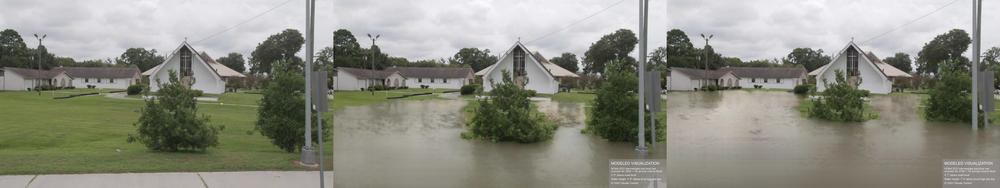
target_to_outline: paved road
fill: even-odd
[[[0,188],[60,188],[64,187],[85,188],[165,188],[169,187],[188,188],[224,188],[228,187],[251,188],[296,187],[319,187],[319,176],[317,171],[253,171],[251,172],[202,172],[164,173],[134,173],[112,174],[73,174],[0,176]],[[327,188],[333,186],[333,172],[324,173]]]

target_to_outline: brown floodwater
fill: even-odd
[[[639,157],[633,150],[633,144],[608,142],[598,137],[580,133],[585,119],[585,105],[581,103],[561,103],[549,101],[538,101],[539,110],[559,121],[560,127],[551,140],[535,144],[501,143],[462,139],[459,134],[464,131],[464,116],[461,110],[468,102],[456,98],[451,100],[398,100],[373,105],[349,107],[335,112],[334,145],[334,157],[335,183],[337,187],[608,187],[608,159],[626,159]],[[651,151],[648,158],[666,158],[665,149]]]
[[[712,93],[698,92],[675,92],[667,94],[668,112],[668,158],[667,183],[669,187],[919,187],[942,187],[942,159],[1000,159],[1000,125],[992,129],[973,132],[967,123],[927,122],[917,113],[921,98],[917,95],[876,95],[869,100],[881,118],[860,123],[839,123],[801,117],[796,108],[802,98],[787,92],[759,91],[725,91]]]

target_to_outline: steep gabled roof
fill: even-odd
[[[163,62],[156,66],[142,73],[143,76],[147,76],[155,74],[160,71],[160,69],[176,55],[177,55],[180,50],[186,47],[194,55],[198,55],[200,62],[204,62],[207,68],[208,67],[221,81],[221,77],[223,77],[216,68],[212,66],[205,60],[203,56],[185,41],[170,53],[170,55],[165,58]],[[226,66],[221,66],[224,67]]]
[[[890,77],[912,77],[909,74],[902,71],[895,67],[888,64],[882,62],[876,57],[871,53],[866,53],[852,41],[850,42],[832,58],[831,62],[814,70],[807,75],[814,76],[819,75],[826,71],[829,67],[834,62],[842,56],[846,51],[852,47],[860,53],[864,59],[871,63],[875,69],[882,73],[881,75],[887,78]]]
[[[518,47],[525,51],[525,53],[541,65],[542,69],[544,69],[550,76],[555,77],[579,77],[579,76],[559,66],[549,62],[537,52],[532,52],[527,49],[523,44],[518,41],[513,46],[503,53],[504,55],[499,58],[498,61],[474,74],[477,76],[482,76],[487,74],[493,71],[497,65],[505,59],[512,51]]]
[[[215,70],[220,76],[225,77],[244,77],[246,76],[222,64],[217,62],[213,59],[205,52],[202,52],[199,54],[204,61],[209,64],[211,68]]]
[[[692,79],[716,79],[720,78],[728,73],[732,71],[718,70],[707,70],[699,69],[685,68],[675,67],[671,69],[671,73],[675,72],[682,73],[689,76]]]

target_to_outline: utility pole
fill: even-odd
[[[980,55],[980,42],[981,38],[980,34],[981,24],[981,8],[982,0],[973,0],[973,30],[972,41],[973,49],[972,54],[973,58],[972,67],[972,92],[974,95],[972,103],[972,122],[971,126],[973,130],[978,130],[979,110],[979,103],[978,99],[980,94],[979,95],[978,87]]]
[[[640,0],[640,23],[639,36],[640,42],[638,67],[636,71],[639,77],[638,89],[639,111],[638,117],[639,121],[638,130],[638,145],[636,149],[643,157],[647,151],[645,144],[645,109],[646,105],[645,100],[645,77],[646,71],[645,67],[646,61],[646,44],[647,36],[646,29],[647,15],[646,13],[648,4],[648,0]]]
[[[34,34],[35,37],[38,41],[38,47],[36,48],[37,60],[37,72],[38,70],[36,77],[40,75],[41,75],[42,54],[41,50],[42,44],[43,39],[47,37],[47,34],[43,34],[40,38],[38,34]],[[37,95],[40,95],[40,91],[39,89],[41,85],[42,84],[38,83],[41,78],[36,78],[33,82],[34,87],[35,91],[36,89]]]
[[[374,82],[375,75],[374,74],[375,54],[374,47],[376,47],[375,42],[380,36],[380,34],[377,34],[373,37],[370,33],[366,35],[371,39],[372,42],[372,46],[370,48],[370,58],[371,64],[370,75],[368,88],[371,93],[371,95],[374,95],[374,90],[372,90]]]
[[[705,41],[705,46],[703,49],[703,53],[704,69],[702,81],[702,87],[704,87],[708,78],[707,76],[709,68],[708,69],[709,56],[708,52],[709,40],[715,35],[711,34],[706,37],[705,34],[701,34],[701,36]]]
[[[316,164],[316,156],[315,152],[311,146],[312,140],[312,133],[311,129],[312,125],[312,107],[311,84],[312,77],[311,77],[313,57],[313,26],[312,24],[313,20],[312,16],[313,6],[312,0],[306,0],[306,49],[305,53],[306,59],[304,68],[305,88],[304,96],[305,98],[305,129],[304,134],[305,138],[305,142],[302,149],[301,163],[304,165],[312,165]]]

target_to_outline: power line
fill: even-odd
[[[945,8],[950,6],[955,3],[959,1],[960,0],[954,0],[950,2],[928,13],[910,21],[887,31],[876,36],[868,39],[858,44],[863,44],[873,40],[881,37],[887,34],[902,28],[933,14],[942,10]]]
[[[525,44],[529,44],[536,41],[543,39],[551,35],[568,29],[574,26],[575,25],[580,23],[591,18],[612,8],[620,4],[626,0],[621,0],[604,8],[582,19],[576,21],[562,28],[546,34],[542,36],[524,43]]]
[[[232,26],[203,38],[192,43],[192,44],[196,44],[206,40],[214,37],[218,35],[229,31],[235,28],[247,23],[260,17],[270,12],[287,4],[294,0],[288,0],[275,6],[250,18]]]

